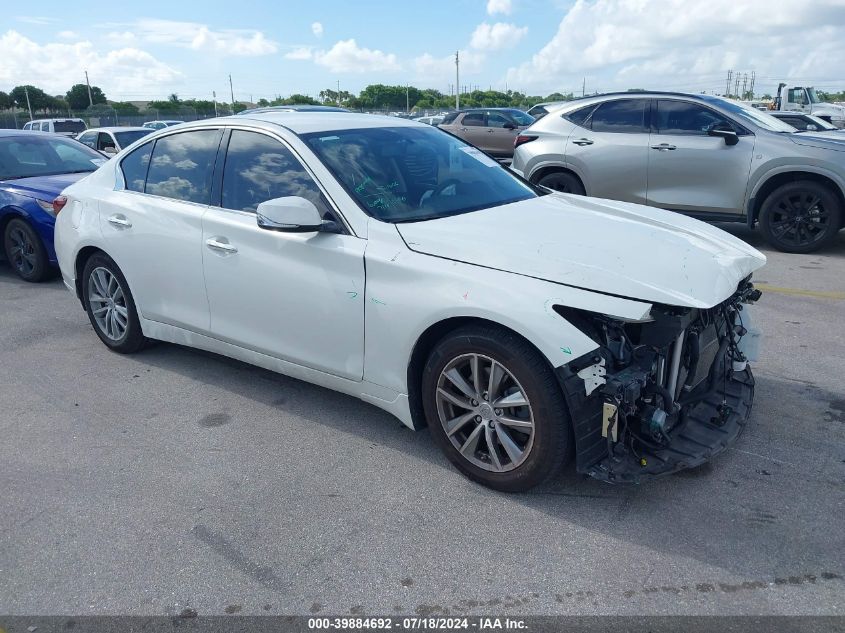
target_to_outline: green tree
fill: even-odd
[[[72,86],[70,90],[66,93],[65,98],[68,105],[74,110],[82,110],[86,108],[90,105],[87,85],[79,83]],[[100,88],[96,86],[91,86],[91,101],[95,104],[105,104],[107,101],[106,96]]]
[[[125,116],[137,116],[140,112],[139,108],[135,104],[128,102],[111,102],[110,104],[114,109],[117,114]]]
[[[9,94],[4,92],[0,91],[0,109],[7,109],[11,107],[12,99]]]
[[[22,85],[14,87],[10,93],[10,97],[17,103],[18,107],[25,109],[27,108],[27,92],[29,97],[29,103],[33,111],[44,111],[56,105],[57,100],[44,92],[44,91],[31,85]]]

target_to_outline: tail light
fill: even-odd
[[[518,147],[521,145],[537,139],[538,137],[533,135],[529,135],[519,134],[514,141],[514,148]]]
[[[64,208],[68,200],[66,196],[60,195],[53,200],[52,206],[54,215],[58,215],[60,211]]]

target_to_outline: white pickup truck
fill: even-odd
[[[787,83],[780,83],[778,87],[778,93],[775,99],[774,109],[782,111],[796,111],[814,115],[827,121],[839,128],[845,128],[845,106],[823,102],[819,99],[814,87],[787,87]]]

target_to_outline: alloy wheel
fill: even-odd
[[[812,192],[806,191],[786,194],[776,201],[771,214],[770,230],[773,238],[779,242],[793,246],[805,246],[813,244],[824,239],[830,222],[830,212],[825,207],[820,197]]]
[[[533,445],[535,430],[533,412],[526,393],[514,376],[502,363],[482,354],[464,354],[455,358],[442,370],[437,383],[436,404],[439,420],[448,438],[456,450],[473,465],[489,471],[502,472],[513,470],[526,460]]]
[[[11,243],[11,248],[9,253],[12,264],[19,273],[26,276],[31,275],[37,264],[38,257],[35,245],[24,230],[16,226],[9,231],[9,239]]]
[[[93,317],[100,331],[111,340],[119,341],[125,336],[129,320],[129,315],[124,292],[117,277],[109,270],[103,267],[97,267],[90,273],[88,287],[88,302]]]

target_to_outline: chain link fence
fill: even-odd
[[[75,118],[82,119],[89,128],[102,127],[115,127],[140,126],[145,122],[157,120],[169,120],[192,121],[230,115],[232,110],[225,104],[218,104],[217,112],[201,112],[190,106],[179,106],[172,109],[160,110],[149,108],[142,111],[127,110],[118,110],[111,106],[103,105],[96,105],[80,111],[66,110],[68,111],[34,112],[31,119],[27,110],[15,109],[0,110],[0,129],[22,129],[25,124],[31,120]]]

